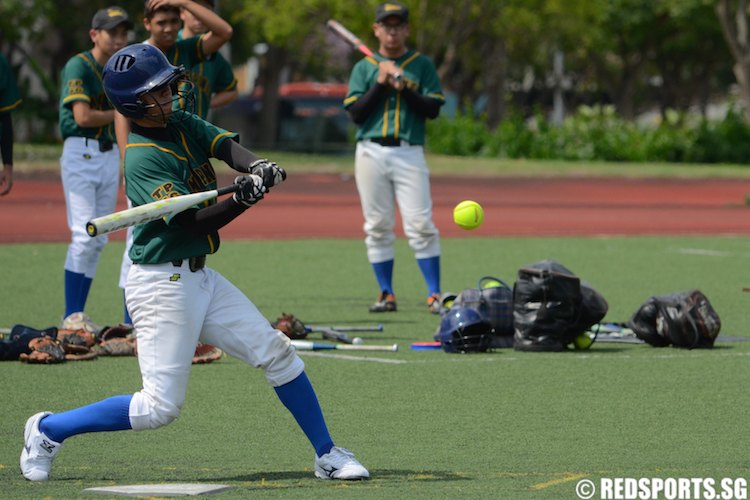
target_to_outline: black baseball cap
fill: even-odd
[[[98,30],[107,30],[112,29],[121,24],[124,23],[129,30],[134,28],[134,24],[130,20],[125,10],[119,7],[111,6],[97,11],[92,20],[91,28]]]
[[[376,12],[376,22],[381,22],[388,17],[394,16],[400,18],[404,23],[408,22],[408,8],[403,4],[396,2],[386,2],[378,5]]]

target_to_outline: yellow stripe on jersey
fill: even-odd
[[[23,100],[24,99],[19,98],[18,100],[10,105],[4,107],[0,107],[0,113],[3,113],[11,110],[15,108],[20,105]]]
[[[103,81],[101,72],[99,70],[92,60],[91,60],[87,57],[86,57],[85,53],[79,53],[77,56],[84,60],[90,67],[96,76],[99,80],[101,82]]]
[[[420,55],[420,53],[415,51],[415,53],[410,57],[403,62],[400,66],[402,69],[413,60]]]
[[[88,102],[91,102],[91,97],[85,94],[72,94],[68,96],[67,96],[63,99],[63,103],[66,104],[74,100],[80,100]]]
[[[179,131],[181,141],[184,148],[188,155],[192,158],[194,158],[193,154],[192,154],[186,141],[186,139],[182,131]]]
[[[386,99],[384,108],[383,121],[382,132],[382,136],[385,137],[387,136],[388,123],[389,101],[390,100]]]
[[[394,138],[399,139],[400,114],[400,110],[401,92],[398,92],[396,96],[396,107],[394,115]]]
[[[215,156],[215,147],[218,141],[223,137],[225,137],[233,135],[233,133],[231,132],[225,132],[221,134],[220,134],[215,137],[211,143],[210,148],[210,150],[211,156]]]
[[[132,144],[127,144],[126,149],[133,147],[133,148],[138,147],[153,147],[159,149],[159,150],[172,155],[178,159],[182,161],[187,161],[187,158],[182,156],[171,150],[160,146],[154,143],[136,143]]]

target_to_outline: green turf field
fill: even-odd
[[[25,418],[40,410],[60,411],[140,388],[135,358],[107,359],[48,366],[3,362],[3,417],[0,424],[0,475],[4,498],[97,498],[81,490],[96,486],[172,482],[205,482],[234,486],[215,498],[546,498],[575,498],[575,485],[581,478],[622,477],[749,477],[750,443],[746,422],[750,407],[746,386],[750,342],[718,343],[714,350],[657,349],[642,345],[596,343],[590,351],[559,353],[519,353],[509,350],[470,355],[408,350],[410,342],[431,340],[438,319],[425,311],[421,276],[405,242],[399,240],[395,283],[400,312],[374,316],[366,311],[377,293],[361,241],[314,240],[278,242],[226,242],[209,263],[243,289],[270,319],[289,311],[309,323],[384,324],[384,332],[361,334],[368,343],[399,343],[399,353],[302,354],[337,444],[352,449],[372,474],[372,481],[358,483],[323,482],[312,477],[313,451],[259,371],[225,358],[214,364],[194,367],[187,402],[180,420],[156,432],[92,434],[71,438],[57,458],[50,483],[27,483],[17,470]],[[722,335],[750,336],[747,316],[750,295],[740,290],[750,284],[746,271],[750,237],[536,238],[477,238],[443,239],[443,289],[457,292],[489,273],[512,283],[518,267],[546,258],[556,258],[601,292],[610,303],[609,321],[625,321],[648,296],[700,287],[722,317]],[[41,328],[59,323],[63,308],[62,271],[66,245],[0,245],[4,281],[0,294],[0,328],[22,323]],[[122,299],[117,284],[122,242],[108,244],[86,309],[97,323],[119,322]]]

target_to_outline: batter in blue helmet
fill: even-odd
[[[254,305],[237,287],[206,265],[206,256],[219,250],[219,230],[265,197],[271,189],[286,178],[285,170],[238,145],[235,134],[214,126],[177,105],[191,92],[185,87],[184,68],[172,66],[159,49],[143,43],[120,49],[105,66],[103,80],[107,96],[117,110],[132,121],[125,157],[126,194],[134,207],[164,198],[216,188],[216,176],[208,158],[219,158],[243,175],[236,176],[237,192],[230,198],[197,206],[179,214],[135,227],[130,257],[133,262],[126,284],[127,303],[137,334],[138,356],[143,388],[134,394],[120,395],[62,413],[39,412],[26,422],[20,465],[24,478],[35,481],[48,480],[55,459],[67,438],[88,432],[156,429],[175,421],[184,405],[195,346],[199,341],[215,345],[230,355],[264,371],[267,380],[298,423],[315,450],[314,473],[320,479],[366,479],[370,475],[348,450],[334,446],[313,388],[288,337],[271,326]],[[238,429],[242,429],[242,414],[237,414]]]

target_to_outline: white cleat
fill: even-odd
[[[330,452],[320,457],[316,457],[315,464],[315,477],[322,479],[361,480],[368,479],[370,476],[368,471],[354,456],[352,452],[346,449],[338,447],[333,447]]]
[[[27,420],[24,433],[24,447],[21,454],[20,461],[20,466],[23,476],[27,479],[33,481],[44,481],[48,480],[53,461],[62,446],[62,443],[58,443],[48,438],[45,434],[40,431],[39,424],[42,418],[52,413],[50,412],[41,412],[34,415]]]
[[[82,329],[95,334],[99,333],[103,328],[99,325],[94,323],[88,315],[82,312],[76,312],[69,315],[63,319],[61,326],[62,329],[77,330]]]

